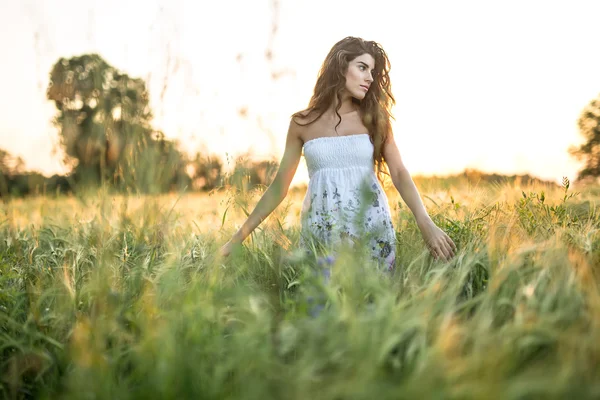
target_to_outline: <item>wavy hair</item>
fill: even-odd
[[[373,81],[363,100],[353,98],[353,102],[357,103],[360,109],[362,122],[368,130],[371,142],[374,147],[373,158],[379,180],[383,182],[383,175],[389,175],[382,153],[384,143],[392,133],[391,124],[391,108],[396,103],[391,91],[391,84],[389,76],[390,64],[388,57],[381,45],[373,41],[368,41],[355,37],[346,37],[338,42],[331,48],[320,69],[311,99],[307,108],[292,115],[292,118],[305,118],[312,115],[317,117],[304,124],[298,124],[304,126],[309,125],[318,120],[333,103],[337,97],[337,104],[335,112],[338,117],[338,122],[335,127],[335,131],[342,121],[339,111],[346,82],[345,77],[349,63],[356,58],[366,53],[371,55],[375,61],[373,77]]]

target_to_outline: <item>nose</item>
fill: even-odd
[[[373,77],[371,72],[369,72],[367,79],[366,79],[369,84],[373,82]]]

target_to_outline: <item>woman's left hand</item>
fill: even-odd
[[[449,261],[455,254],[456,249],[457,249],[455,244],[449,236],[444,232],[430,219],[426,220],[426,221],[418,223],[420,229],[423,237],[432,255],[436,260],[441,259],[444,261]]]

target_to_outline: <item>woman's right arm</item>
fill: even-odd
[[[234,244],[240,243],[256,229],[262,221],[268,217],[283,200],[286,196],[291,182],[294,176],[301,157],[302,147],[303,143],[299,132],[301,127],[295,123],[292,118],[290,123],[287,135],[284,154],[282,158],[276,175],[273,181],[261,198],[252,212],[244,223],[228,242],[221,249],[221,255],[228,256]]]

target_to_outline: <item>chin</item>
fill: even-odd
[[[353,96],[354,98],[358,100],[362,100],[366,97],[366,93],[362,92],[364,93],[358,93]]]

